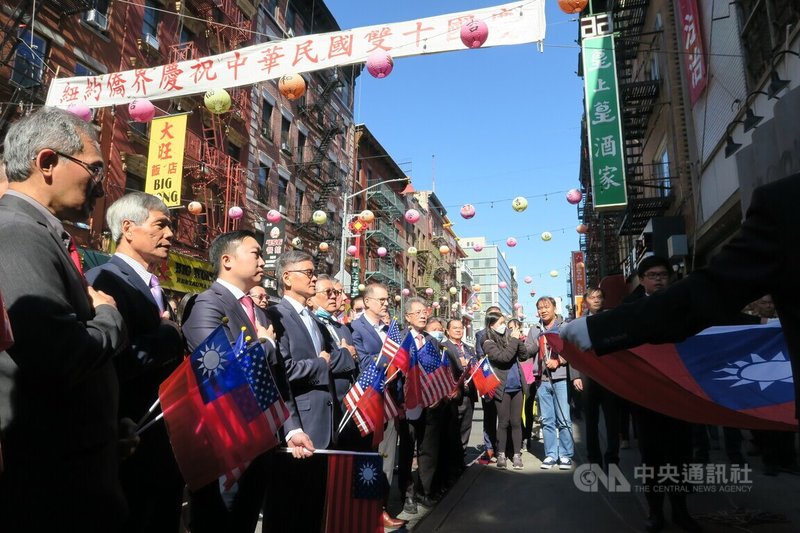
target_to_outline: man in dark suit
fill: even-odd
[[[364,312],[350,323],[353,333],[353,341],[359,360],[359,365],[362,371],[375,362],[380,354],[386,335],[387,328],[384,322],[388,314],[388,290],[382,283],[371,283],[366,287],[363,299]]]
[[[442,343],[442,347],[446,350],[454,380],[458,382],[464,372],[470,369],[470,361],[476,361],[476,354],[472,347],[462,342],[464,333],[463,323],[457,319],[452,319],[446,324],[447,340]],[[463,470],[463,455],[468,445],[472,423],[474,404],[477,400],[477,391],[471,382],[464,385],[458,395],[454,397],[457,408],[457,418],[451,432],[460,436],[460,457],[456,454],[462,462],[460,466]]]
[[[167,259],[173,235],[169,210],[159,197],[135,191],[124,196],[112,204],[106,214],[107,223],[117,247],[110,261],[87,272],[87,279],[94,288],[110,294],[115,300],[129,332],[129,346],[115,361],[120,387],[119,414],[138,421],[158,397],[158,387],[181,362],[184,351],[184,341],[170,308],[166,302],[155,272],[160,264]],[[183,486],[183,480],[176,464],[165,426],[160,423],[145,432],[135,453],[120,464],[120,478],[130,510],[130,515],[123,531],[174,533],[179,526]]]
[[[275,336],[273,328],[263,311],[255,305],[247,293],[262,280],[264,261],[261,255],[261,248],[251,231],[239,230],[220,235],[210,244],[209,257],[217,272],[217,279],[209,288],[197,297],[191,313],[182,326],[189,350],[194,350],[226,317],[225,329],[230,341],[234,342],[242,330],[253,339],[265,339],[264,348],[277,385],[290,413],[290,417],[283,426],[287,441],[295,457],[309,457],[314,448],[311,439],[303,432],[299,414],[287,382],[283,361],[277,357],[273,345]],[[190,526],[193,533],[212,532],[252,532],[255,528],[265,492],[276,496],[269,501],[279,510],[279,486],[271,484],[267,487],[267,479],[283,481],[279,473],[284,456],[274,453],[267,453],[255,461],[244,473],[233,490],[221,492],[219,483],[213,483],[191,494]]]
[[[343,372],[353,361],[349,352],[336,347],[329,332],[310,312],[307,303],[315,295],[317,279],[312,256],[302,251],[294,250],[282,254],[277,261],[278,283],[283,292],[283,298],[277,305],[269,307],[267,312],[275,327],[278,356],[286,366],[286,374],[296,401],[303,430],[309,435],[317,448],[325,449],[335,447],[337,442],[337,425],[341,417],[341,408],[335,392],[334,374]],[[305,531],[317,531],[321,529],[325,495],[326,461],[322,455],[300,465],[292,465],[291,475],[284,481],[286,492],[302,494],[302,498],[288,504],[297,505],[293,529]]]
[[[5,138],[4,155],[10,188],[0,200],[0,282],[15,340],[0,364],[0,390],[10,390],[10,397],[0,398],[1,412],[10,413],[10,418],[2,420],[2,445],[6,470],[0,476],[0,532],[72,530],[105,532],[117,530],[125,514],[125,501],[118,479],[118,386],[112,359],[124,346],[127,339],[123,320],[112,297],[86,286],[77,250],[61,221],[87,221],[96,199],[103,195],[104,164],[93,126],[63,110],[44,108],[12,124]]]

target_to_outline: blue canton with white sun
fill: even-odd
[[[353,456],[353,496],[357,499],[366,499],[377,500],[383,498],[384,488],[382,468],[382,458],[379,456]]]

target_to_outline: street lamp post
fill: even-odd
[[[349,211],[349,202],[355,197],[361,194],[381,185],[391,183],[403,181],[408,181],[408,177],[404,177],[379,182],[354,192],[343,197],[343,206],[342,229],[340,248],[339,275],[342,277],[341,281],[344,286],[344,267],[347,239],[352,237],[348,227],[349,221],[348,219],[351,214]],[[350,280],[350,291],[352,292],[353,279]]]

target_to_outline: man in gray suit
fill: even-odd
[[[4,532],[56,530],[115,531],[125,513],[125,504],[118,478],[117,380],[112,359],[126,344],[126,330],[113,298],[88,286],[82,274],[78,253],[61,220],[87,221],[96,199],[103,195],[104,164],[93,126],[68,112],[52,108],[44,108],[13,123],[5,139],[4,154],[9,189],[0,200],[0,283],[16,342],[0,360],[0,390],[10,390],[10,397],[0,397],[0,412],[5,413],[1,437],[6,469],[0,477],[0,530]]]
[[[265,339],[264,348],[278,388],[290,412],[290,417],[283,426],[287,443],[293,450],[293,455],[298,458],[310,456],[315,447],[302,427],[296,406],[287,382],[283,361],[276,357],[274,346],[274,329],[265,315],[248,294],[251,289],[262,281],[264,264],[261,248],[252,231],[238,230],[219,235],[211,244],[209,257],[219,276],[209,289],[198,295],[191,313],[182,326],[189,350],[194,350],[226,318],[225,329],[230,341],[234,342],[242,330],[253,339]],[[246,533],[254,531],[265,492],[272,495],[267,513],[276,511],[280,517],[285,515],[279,502],[281,495],[276,484],[269,480],[282,480],[283,459],[275,453],[268,453],[258,457],[243,474],[234,490],[221,492],[219,484],[214,483],[192,493],[190,526],[193,533],[241,532]]]
[[[276,305],[268,308],[267,313],[275,327],[278,356],[285,364],[290,385],[296,401],[303,430],[308,433],[316,447],[323,449],[335,447],[337,440],[337,424],[341,416],[341,408],[336,395],[333,374],[346,372],[347,358],[352,364],[352,357],[348,351],[337,347],[328,331],[309,310],[307,303],[315,294],[317,278],[312,257],[303,251],[293,250],[278,257],[277,272],[278,283],[283,292],[283,299]],[[292,465],[286,490],[290,493],[298,492],[304,495],[296,503],[300,505],[293,514],[296,518],[291,528],[298,531],[321,531],[325,492],[326,464],[324,457],[315,457],[302,465]]]

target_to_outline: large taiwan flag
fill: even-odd
[[[680,343],[642,346],[598,357],[592,352],[582,352],[567,342],[561,354],[574,366],[617,394],[633,402],[673,417],[696,423],[755,429],[796,430],[793,377],[786,343],[779,323],[775,321],[765,325],[711,327]],[[556,334],[546,334],[554,347],[563,344]]]

